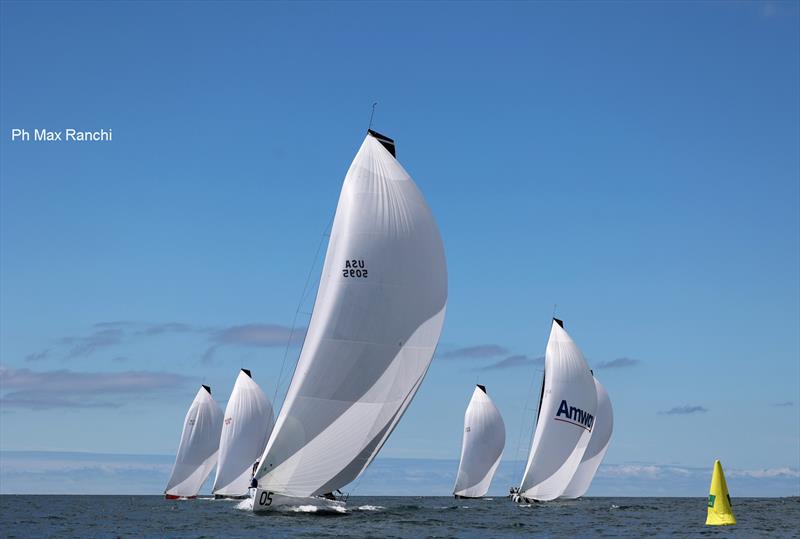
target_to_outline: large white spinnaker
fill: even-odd
[[[505,426],[499,411],[487,394],[484,386],[477,385],[466,411],[464,421],[464,431],[461,456],[454,491],[455,497],[476,498],[485,496],[501,459],[505,443]]]
[[[556,499],[563,494],[579,466],[590,439],[596,413],[597,395],[592,374],[580,350],[564,329],[561,320],[554,319],[546,349],[543,388],[538,418],[529,456],[520,488],[520,494],[524,499],[544,501]]]
[[[250,485],[253,463],[261,456],[274,425],[274,417],[273,408],[269,400],[262,390],[252,378],[249,370],[241,369],[226,407],[220,440],[218,466],[213,488],[214,496],[231,497],[246,496]]]
[[[218,404],[212,399],[210,387],[202,384],[186,415],[180,442],[172,472],[165,491],[165,496],[170,499],[195,497],[216,463],[223,418],[223,413]]]
[[[613,409],[607,392],[600,382],[594,377],[597,395],[597,412],[590,440],[581,462],[570,483],[560,497],[567,498],[577,498],[583,496],[588,489],[608,449],[613,428]]]
[[[307,497],[333,492],[355,479],[372,461],[411,401],[426,372],[441,333],[447,298],[447,278],[444,251],[437,225],[419,189],[394,156],[394,141],[370,130],[346,174],[335,215],[318,292],[307,334],[288,392],[256,474],[260,491],[296,497]]]

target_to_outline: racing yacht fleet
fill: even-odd
[[[436,221],[419,188],[397,159],[395,140],[370,129],[344,177],[311,318],[290,385],[276,419],[271,403],[247,369],[240,370],[224,412],[211,396],[211,388],[203,384],[187,412],[173,470],[164,493],[167,499],[194,499],[216,465],[212,491],[216,498],[247,498],[254,512],[271,511],[285,506],[344,507],[343,489],[367,469],[398,424],[424,380],[440,338],[447,305],[447,269],[443,245]],[[607,450],[613,428],[613,412],[607,392],[593,374],[581,352],[557,318],[553,320],[547,347],[536,424],[525,471],[518,486],[511,489],[512,500],[522,503],[584,496]],[[462,449],[453,495],[459,498],[480,498],[486,496],[505,447],[506,427],[484,384],[475,386],[465,413]]]

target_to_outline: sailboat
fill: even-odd
[[[407,409],[426,374],[441,333],[447,303],[447,274],[443,245],[433,215],[412,178],[396,159],[396,147],[393,140],[370,129],[345,176],[335,215],[314,308],[295,371],[269,441],[255,473],[253,511],[265,511],[284,505],[342,506],[344,502],[333,494],[358,477],[371,463]]]
[[[454,491],[455,498],[479,498],[486,495],[501,459],[505,443],[505,426],[499,411],[487,394],[485,386],[477,385],[466,411],[464,421],[464,431],[461,456]]]
[[[219,446],[219,457],[213,491],[215,498],[243,498],[248,495],[253,464],[262,454],[274,424],[274,415],[272,406],[268,398],[253,379],[249,370],[241,368],[226,407]]]
[[[211,396],[211,387],[202,384],[186,415],[176,458],[165,492],[166,499],[190,499],[195,497],[216,463],[223,418],[222,410]]]
[[[607,449],[613,427],[613,413],[607,393],[593,375],[580,350],[564,329],[562,320],[553,318],[545,356],[545,368],[536,425],[530,452],[520,487],[512,490],[512,498],[517,502],[547,501],[559,498],[572,498],[580,496],[586,492]]]
[[[712,474],[712,478],[708,500],[708,505],[706,525],[735,525],[737,522],[732,510],[732,505],[727,485],[720,460],[715,460]]]

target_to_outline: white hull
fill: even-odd
[[[334,500],[316,496],[310,497],[297,497],[280,494],[259,488],[257,489],[250,489],[253,500],[253,512],[265,512],[288,509],[292,507],[313,507],[319,510],[326,510],[341,511],[345,510],[346,505],[344,501]]]

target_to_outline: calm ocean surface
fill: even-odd
[[[705,527],[706,503],[705,498],[593,498],[520,507],[505,498],[466,501],[443,497],[351,497],[346,513],[283,512],[258,515],[237,509],[237,502],[201,499],[190,501],[167,501],[157,496],[26,496],[0,495],[0,536],[10,538],[75,537],[82,538],[130,537],[135,538],[338,537],[558,537],[798,537],[800,533],[800,498],[734,498],[734,511],[739,523],[736,527]]]

